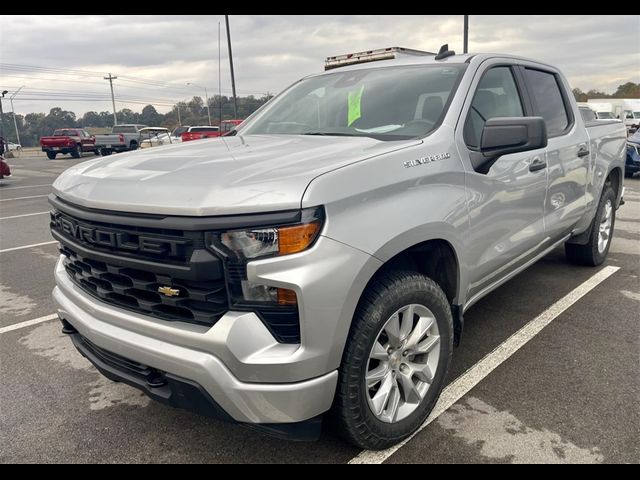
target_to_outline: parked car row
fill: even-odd
[[[162,127],[151,127],[141,124],[124,124],[114,126],[109,134],[91,135],[83,128],[68,128],[56,129],[52,136],[45,136],[40,139],[41,150],[46,153],[49,159],[55,159],[58,154],[70,154],[75,158],[80,158],[85,151],[106,156],[111,154],[145,148],[201,139],[218,137],[227,134],[240,124],[243,120],[225,120],[218,126],[179,126],[171,133],[169,129]],[[9,150],[15,149],[20,150],[21,146],[9,143]]]

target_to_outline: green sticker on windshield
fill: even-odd
[[[357,120],[361,117],[361,101],[362,95],[364,88],[363,84],[357,91],[353,91],[348,93],[348,126],[350,126]]]

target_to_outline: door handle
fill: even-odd
[[[535,172],[541,170],[546,169],[547,165],[548,164],[544,161],[543,161],[538,158],[537,158],[530,164],[529,169],[530,172]]]
[[[587,148],[581,147],[583,148],[580,148],[577,154],[578,157],[581,158],[589,155],[590,153],[590,152]]]

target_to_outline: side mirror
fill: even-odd
[[[479,172],[486,173],[499,157],[508,154],[534,150],[546,147],[548,142],[546,126],[543,117],[498,117],[489,119],[485,124],[482,133],[479,155],[473,155],[472,160],[474,169]]]

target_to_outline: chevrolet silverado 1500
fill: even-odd
[[[327,71],[303,78],[268,103],[227,136],[89,161],[69,169],[56,180],[51,198],[51,231],[62,247],[53,295],[64,328],[78,349],[107,377],[135,386],[161,402],[286,435],[308,438],[318,434],[321,417],[330,411],[346,439],[361,447],[380,450],[406,438],[424,422],[443,388],[453,348],[461,337],[464,310],[562,244],[570,262],[598,266],[607,256],[623,191],[626,132],[621,121],[583,122],[564,75],[552,65],[508,55],[456,55],[444,48],[436,55],[393,48],[328,59]]]
[[[75,158],[80,158],[84,152],[92,152],[97,154],[97,149],[95,143],[95,137],[89,134],[86,130],[77,128],[64,128],[55,130],[52,136],[40,137],[40,143],[42,151],[46,153],[47,157],[52,160],[56,158],[57,154],[70,154]]]

